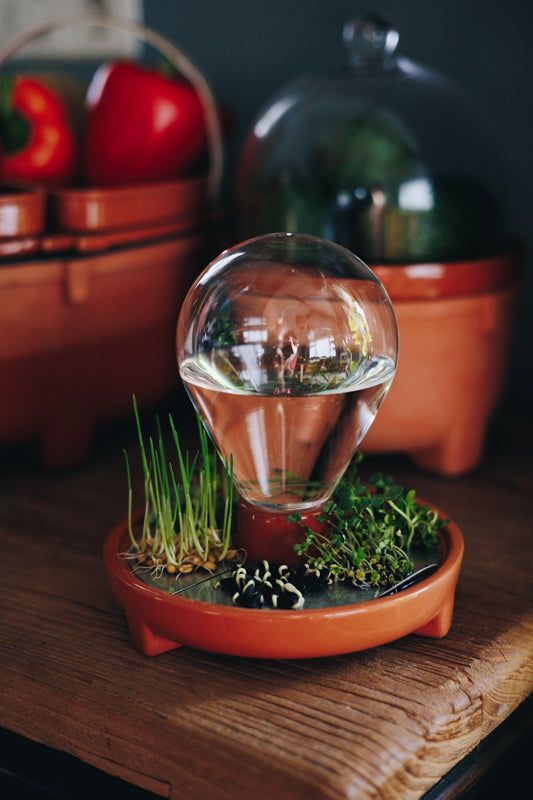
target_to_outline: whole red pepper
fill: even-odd
[[[69,124],[64,106],[55,93],[44,84],[33,78],[19,76],[5,75],[0,78],[0,136],[3,152],[3,174],[6,181],[38,182],[47,185],[70,183],[74,176],[77,164],[77,144]]]
[[[124,185],[168,179],[182,174],[194,164],[206,147],[206,130],[202,106],[194,88],[180,78],[168,78],[158,72],[127,61],[116,61],[103,64],[94,75],[87,93],[83,167],[86,183],[95,186]]]

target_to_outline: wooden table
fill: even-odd
[[[99,432],[93,458],[83,467],[59,473],[43,472],[24,450],[16,449],[0,453],[0,728],[63,752],[162,797],[219,800],[382,798],[419,799],[519,707],[533,690],[533,529],[531,507],[533,492],[533,421],[508,417],[494,423],[482,468],[467,477],[450,481],[416,471],[404,458],[367,458],[365,468],[382,470],[444,510],[462,528],[466,552],[456,595],[453,627],[445,639],[435,640],[414,636],[365,652],[307,661],[253,661],[181,648],[150,659],[132,648],[124,615],[108,589],[101,552],[108,531],[125,516],[127,491],[122,447],[126,447],[132,461],[136,491],[142,492],[133,425],[127,424]]]

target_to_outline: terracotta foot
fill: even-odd
[[[146,656],[155,656],[181,646],[180,644],[156,633],[152,630],[144,620],[137,615],[127,614],[128,626],[131,640],[134,647]]]
[[[446,599],[436,616],[427,623],[414,631],[415,634],[432,638],[443,638],[449,632],[452,622],[454,602],[453,592],[450,597]]]
[[[417,466],[451,477],[465,473],[475,468],[481,460],[485,434],[486,420],[470,419],[462,423],[458,422],[452,427],[446,437],[441,441],[430,447],[410,452],[410,456]]]

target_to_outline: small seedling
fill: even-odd
[[[318,533],[305,526],[305,540],[294,547],[297,553],[306,556],[308,568],[318,571],[328,571],[331,581],[347,581],[358,587],[380,589],[391,586],[412,573],[413,563],[408,554],[417,549],[428,551],[437,549],[440,532],[450,520],[440,518],[436,510],[417,502],[415,491],[394,484],[393,479],[376,472],[365,484],[357,476],[357,458],[350,471],[339,484],[319,519],[326,524],[326,534]],[[290,521],[301,521],[299,514],[290,516]]]
[[[174,465],[166,454],[162,430],[158,420],[156,441],[150,436],[145,443],[135,396],[133,404],[144,478],[144,511],[139,531],[135,531],[133,523],[133,495],[131,473],[128,456],[125,450],[128,491],[128,527],[132,551],[138,563],[157,572],[185,574],[199,568],[214,573],[218,563],[234,555],[230,548],[233,501],[233,473],[232,462],[225,462],[221,473],[217,454],[210,450],[206,432],[198,418],[200,449],[192,459],[187,451],[184,455],[172,416],[169,414],[171,441],[175,449]]]

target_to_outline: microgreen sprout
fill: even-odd
[[[365,484],[357,476],[357,458],[350,474],[346,474],[325,506],[319,519],[325,523],[325,533],[318,533],[305,526],[305,540],[295,546],[295,552],[306,557],[308,569],[328,570],[331,581],[347,581],[359,587],[380,589],[394,584],[412,573],[414,565],[407,552],[417,548],[434,551],[439,541],[439,532],[449,521],[440,518],[437,511],[425,505],[418,504],[415,491],[394,484],[393,479],[376,472]],[[289,521],[302,522],[298,513],[289,516]]]
[[[224,463],[221,478],[218,455],[210,450],[207,435],[198,418],[200,449],[192,459],[188,452],[183,452],[172,416],[169,414],[171,441],[175,448],[176,466],[166,455],[163,434],[157,419],[157,440],[150,437],[146,442],[143,435],[135,396],[133,404],[143,472],[145,503],[139,534],[134,532],[133,517],[133,496],[131,472],[128,457],[125,452],[128,489],[128,529],[132,550],[139,563],[155,570],[183,574],[198,568],[213,572],[219,562],[234,555],[230,548],[233,502],[233,460]]]

